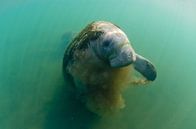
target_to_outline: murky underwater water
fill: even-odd
[[[76,1],[66,0],[59,0],[55,1],[49,0],[1,0],[0,3],[0,129],[195,129],[196,111],[196,86],[195,76],[196,68],[195,53],[196,47],[196,1],[192,0],[183,1],[179,0],[168,0],[164,1],[158,0],[122,0],[124,1],[112,0],[105,1],[87,0]],[[75,100],[71,91],[67,86],[72,84],[68,81],[64,80],[62,74],[62,61],[66,41],[62,41],[62,35],[68,32],[78,32],[89,23],[97,20],[104,20],[113,22],[122,28],[126,33],[130,39],[135,50],[149,59],[155,64],[158,74],[157,80],[147,86],[131,87],[127,89],[124,94],[126,102],[126,108],[119,113],[107,118],[101,118],[89,112],[80,103]]]

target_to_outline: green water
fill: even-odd
[[[1,0],[0,3],[0,129],[195,129],[196,127],[196,81],[195,77],[196,69],[196,62],[195,58],[196,52],[196,1],[192,0],[168,0],[164,1],[158,0],[93,0],[80,0],[76,1],[72,0]],[[132,42],[133,46],[137,52],[151,60],[155,64],[158,74],[157,80],[146,87],[131,87],[126,90],[124,94],[126,102],[126,108],[116,115],[106,118],[100,118],[89,112],[78,102],[71,95],[71,91],[65,86],[70,85],[69,82],[64,80],[62,74],[62,61],[64,49],[66,44],[62,41],[62,35],[66,32],[79,32],[86,24],[96,20],[103,20],[110,21],[120,26],[126,33]]]

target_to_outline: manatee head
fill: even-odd
[[[94,30],[91,32],[96,33],[91,41],[90,39],[89,47],[93,49],[96,55],[102,60],[109,64],[110,67],[114,68],[118,68],[133,64],[134,68],[146,78],[151,81],[155,80],[156,76],[156,71],[154,65],[148,60],[138,54],[135,53],[134,49],[133,49],[129,40],[125,33],[117,26],[109,22],[103,22],[102,21],[93,23],[94,25]]]
[[[97,30],[102,33],[101,34],[96,40],[92,40],[90,43],[90,45],[98,56],[101,59],[109,63],[110,66],[116,68],[126,66],[134,62],[136,58],[135,53],[125,33],[116,26],[110,23],[104,22],[97,25]]]

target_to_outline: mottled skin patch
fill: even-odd
[[[89,45],[90,40],[94,40],[98,38],[100,35],[104,33],[105,32],[100,31],[96,29],[96,26],[93,26],[93,23],[95,22],[93,22],[86,26],[85,29],[82,30],[79,35],[77,35],[69,45],[65,52],[64,58],[63,61],[63,67],[66,67],[68,63],[69,62],[73,62],[73,55],[76,50],[83,50],[88,48],[88,43]]]

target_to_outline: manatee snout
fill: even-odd
[[[157,75],[156,70],[153,64],[148,60],[142,56],[136,53],[131,44],[128,38],[124,32],[114,26],[113,27],[109,32],[108,30],[99,37],[97,41],[91,42],[91,44],[89,45],[93,46],[95,53],[101,57],[101,59],[106,60],[109,62],[110,67],[115,68],[119,68],[124,67],[131,64],[134,66],[135,70],[142,74],[147,80],[151,81],[155,80],[155,79]]]
[[[110,59],[109,63],[110,61],[110,66],[116,68],[123,67],[133,63],[134,62],[136,58],[135,57],[135,53],[129,44],[126,44],[124,45],[120,48],[118,49],[120,49],[119,52],[116,57],[110,58],[109,61]]]

